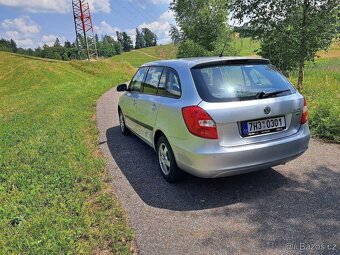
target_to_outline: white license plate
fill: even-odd
[[[279,131],[285,129],[286,127],[285,117],[284,116],[280,116],[280,117],[271,118],[267,119],[263,119],[250,121],[242,122],[242,132],[244,136],[248,136],[253,135]]]

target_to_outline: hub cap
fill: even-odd
[[[170,172],[170,161],[168,149],[164,143],[161,143],[159,147],[159,151],[158,154],[159,158],[159,162],[162,172],[166,175],[168,175]]]

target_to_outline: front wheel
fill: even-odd
[[[119,111],[119,116],[120,128],[123,135],[128,135],[130,132],[130,130],[126,127],[124,115],[120,109]]]
[[[161,172],[166,181],[170,182],[174,182],[180,178],[182,174],[182,170],[178,167],[171,147],[169,143],[165,137],[161,136],[158,140],[157,147],[157,153]]]

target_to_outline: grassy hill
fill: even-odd
[[[121,63],[126,61],[135,67],[138,67],[147,62],[164,59],[171,59],[176,58],[177,50],[177,46],[176,46],[172,44],[167,44],[169,45],[164,45],[146,48],[141,49],[123,53],[119,55],[113,57],[113,61],[116,62]]]
[[[109,251],[119,254],[128,253],[133,234],[126,224],[124,214],[113,195],[108,177],[105,172],[105,162],[97,155],[97,133],[93,116],[97,98],[114,85],[128,80],[134,71],[132,67],[126,64],[115,64],[110,61],[86,62],[65,62],[34,58],[0,52],[0,254],[91,254]]]
[[[168,45],[163,45],[135,50],[129,52],[125,52],[119,55],[113,57],[113,61],[120,63],[125,61],[131,64],[132,66],[137,67],[147,62],[164,59],[172,59],[176,58],[178,47],[172,44],[166,44]],[[249,38],[242,39],[235,39],[231,45],[236,48],[241,56],[251,56],[255,55],[255,50],[259,48],[259,42],[253,41]]]
[[[125,61],[129,63],[136,68],[147,62],[164,59],[172,59],[176,58],[178,47],[172,44],[165,45],[157,46],[137,50],[133,50],[129,52],[125,52],[121,54],[113,57],[113,61],[116,62],[121,63]],[[252,56],[256,55],[256,51],[260,46],[259,42],[251,40],[250,38],[237,38],[232,42],[232,46],[239,51],[239,56]],[[323,51],[319,52],[319,56],[323,58],[340,58],[340,44],[334,44],[328,52]]]
[[[134,67],[138,67],[147,62],[164,59],[172,59],[176,58],[178,47],[172,44],[166,44],[168,45],[163,45],[135,50],[129,52],[125,52],[119,55],[113,57],[113,61],[120,63],[125,61],[129,63]],[[239,51],[241,56],[250,56],[255,55],[255,50],[259,48],[259,43],[254,41],[250,40],[250,38],[243,39],[235,39],[232,45]]]

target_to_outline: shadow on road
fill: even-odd
[[[178,183],[172,184],[167,183],[161,176],[155,151],[134,135],[128,136],[122,136],[119,126],[108,129],[106,133],[108,146],[113,158],[136,192],[143,201],[147,204],[154,207],[178,211],[200,210],[204,209],[220,207],[263,197],[270,196],[271,192],[283,186],[289,185],[289,179],[272,169],[237,176],[215,179],[201,179],[188,174]]]
[[[216,254],[236,253],[242,247],[249,251],[260,248],[267,254],[281,254],[285,251],[292,254],[310,254],[311,247],[322,247],[314,254],[339,254],[340,226],[340,179],[339,168],[332,163],[325,165],[323,161],[311,163],[305,158],[294,162],[284,167],[285,176],[272,169],[236,176],[218,179],[201,179],[187,174],[179,183],[171,184],[164,181],[159,170],[156,154],[149,146],[133,135],[125,137],[121,135],[119,127],[112,127],[106,133],[109,148],[112,156],[140,198],[147,204],[154,207],[167,209],[175,211],[195,211],[212,208],[218,208],[193,221],[203,225],[204,230],[214,226],[214,230],[209,232],[198,232],[194,239],[195,245],[206,251],[212,251]],[[237,246],[231,246],[232,240],[238,240]]]

